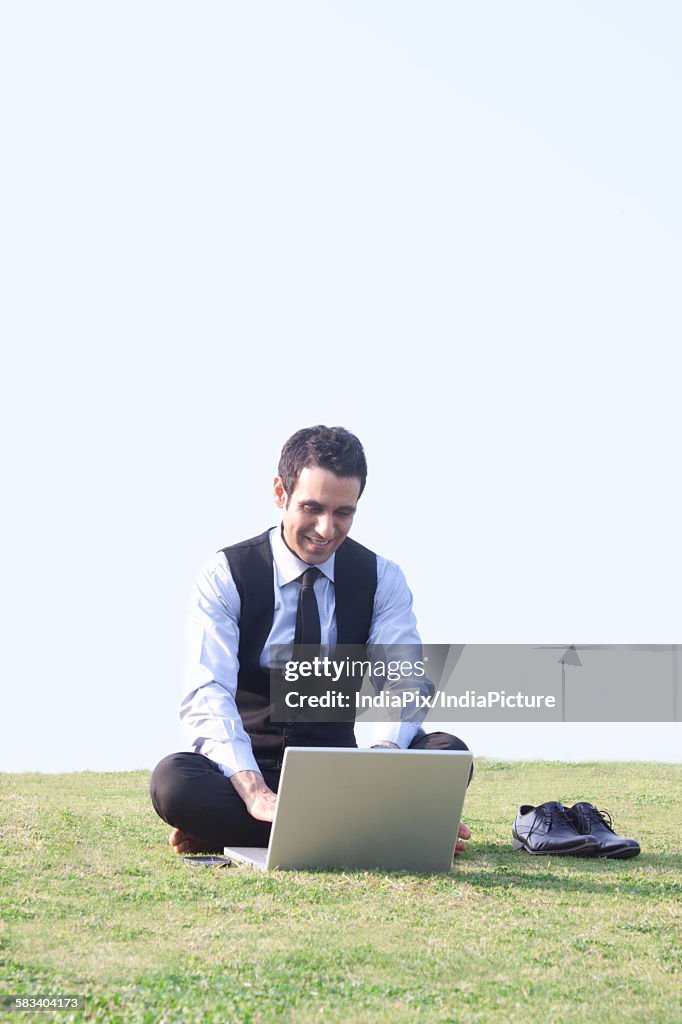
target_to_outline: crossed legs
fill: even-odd
[[[271,825],[252,818],[228,777],[224,775],[216,763],[204,755],[192,752],[178,752],[165,757],[153,771],[150,786],[151,801],[158,815],[175,830],[171,835],[171,843],[178,852],[221,851],[224,846],[247,846],[264,847],[268,845]],[[420,731],[410,745],[410,749],[459,750],[469,749],[462,740],[447,733],[426,733]],[[276,792],[279,784],[280,770],[263,769],[263,776],[269,788]]]

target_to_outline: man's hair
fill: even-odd
[[[360,481],[360,495],[364,490],[367,473],[367,467],[364,450],[358,438],[343,427],[329,427],[321,425],[300,429],[286,441],[281,452],[278,470],[288,497],[294,492],[300,473],[304,468],[319,467],[330,471],[341,477],[357,477]]]

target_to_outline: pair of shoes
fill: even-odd
[[[580,802],[569,808],[555,800],[536,806],[522,804],[514,822],[512,846],[514,850],[537,855],[560,855],[593,856],[624,859],[636,856],[641,852],[637,840],[620,837],[613,831],[611,817],[588,802]]]

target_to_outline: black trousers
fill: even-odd
[[[224,846],[246,846],[267,847],[272,824],[259,821],[251,817],[241,797],[216,763],[204,755],[193,752],[178,752],[165,757],[154,769],[150,784],[150,795],[155,810],[164,821],[200,840],[202,849],[208,852],[222,851]],[[427,734],[420,731],[410,745],[410,749],[453,750],[468,750],[466,744],[457,737],[441,732]],[[278,791],[281,769],[262,769],[264,780],[271,790]]]

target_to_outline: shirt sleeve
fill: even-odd
[[[252,752],[251,741],[243,726],[235,701],[239,664],[238,660],[240,599],[225,556],[221,551],[208,564],[195,581],[191,596],[187,644],[186,686],[180,709],[180,718],[187,732],[193,749],[217,762],[226,777],[244,770],[261,771]]]
[[[421,641],[413,608],[413,598],[401,569],[394,563],[379,557],[377,567],[377,586],[374,605],[374,612],[367,646],[381,648],[381,659],[414,661],[421,658]],[[420,729],[420,721],[413,720],[385,721],[376,722],[372,730],[371,745],[383,741],[390,741],[406,749]],[[392,682],[375,680],[375,687],[380,683],[382,690],[394,693],[417,688],[420,693],[431,694],[434,689],[430,681],[402,678]]]

